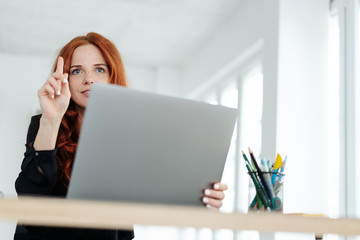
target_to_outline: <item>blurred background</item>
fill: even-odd
[[[249,179],[240,153],[250,147],[257,156],[274,161],[277,153],[287,157],[284,198],[284,213],[322,213],[329,217],[359,217],[359,211],[359,135],[359,105],[360,87],[358,75],[359,63],[359,0],[120,0],[0,0],[0,191],[7,197],[16,197],[14,182],[19,172],[25,149],[25,139],[30,117],[40,111],[36,92],[49,76],[58,51],[72,38],[94,31],[111,39],[118,48],[124,61],[130,88],[239,108],[240,114],[234,134],[225,167],[222,181],[230,185],[221,212],[247,212]],[[261,234],[251,231],[234,232],[226,229],[217,230],[152,226],[135,226],[136,239],[222,239],[314,239],[312,234],[291,234],[287,233]],[[0,223],[0,239],[12,239],[16,223],[5,221]],[[323,239],[346,239],[335,235],[326,235]]]

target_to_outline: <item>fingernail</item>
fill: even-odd
[[[219,184],[215,184],[214,187],[214,189],[219,189],[220,188]]]
[[[207,204],[206,203],[206,207],[210,209],[211,207],[212,209],[211,205]]]
[[[53,93],[51,96],[51,97],[53,100],[55,96],[54,95]]]
[[[205,197],[203,199],[203,203],[208,203],[209,201],[209,199]]]
[[[56,93],[58,95],[62,94],[61,93],[59,89]]]
[[[68,79],[66,78],[64,79],[63,80],[64,83],[68,83]]]
[[[204,193],[206,194],[204,195],[210,195],[211,193],[212,192],[208,189],[206,189]]]

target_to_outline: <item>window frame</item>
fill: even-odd
[[[360,195],[359,184],[360,179],[358,176],[360,162],[358,146],[360,142],[359,120],[360,112],[360,84],[358,75],[359,57],[359,0],[334,0],[330,3],[337,8],[339,15],[340,45],[340,158],[341,162],[340,167],[340,200],[339,213],[341,217],[360,217],[360,207],[357,203]]]

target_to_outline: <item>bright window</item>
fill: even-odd
[[[252,147],[253,151],[257,153],[261,153],[261,141],[263,89],[263,76],[258,67],[251,70],[224,80],[220,83],[214,86],[205,93],[200,98],[205,101],[212,104],[218,104],[229,107],[239,108],[241,113],[237,124],[235,128],[223,174],[222,182],[227,183],[229,188],[226,192],[226,196],[221,211],[226,212],[235,212],[233,211],[247,212],[248,202],[248,190],[249,180],[245,168],[243,160],[240,156],[241,150],[247,151],[247,147]],[[243,231],[236,233],[230,230],[217,230],[212,233],[213,239],[219,240],[228,239],[238,239],[255,240],[259,239],[259,233],[252,231]]]
[[[339,217],[339,200],[340,178],[339,173],[340,163],[339,159],[340,155],[339,143],[340,135],[339,130],[340,122],[339,124],[340,94],[340,43],[339,20],[339,15],[337,9],[332,9],[330,13],[329,22],[329,33],[328,42],[329,46],[328,75],[328,105],[328,124],[327,128],[328,136],[328,163],[328,195],[329,193],[328,202],[328,215],[331,217]]]

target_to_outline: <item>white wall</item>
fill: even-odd
[[[157,72],[155,67],[141,66],[135,66],[130,64],[124,63],[128,82],[128,87],[139,90],[146,91],[156,92],[158,90],[156,89],[157,83],[156,85]]]
[[[0,55],[0,64],[2,72],[0,83],[0,156],[0,191],[3,191],[6,197],[12,197],[16,196],[14,185],[15,180],[19,172],[25,149],[25,141],[27,129],[30,119],[31,114],[37,106],[37,90],[46,78],[51,68],[51,64],[48,59],[42,58],[22,56]],[[0,224],[0,239],[13,239],[13,234],[15,227],[15,222],[5,222]]]
[[[129,87],[134,89],[155,92],[161,94],[176,96],[180,96],[179,87],[181,81],[182,71],[180,67],[170,66],[165,67],[159,66],[155,67],[147,66],[141,66],[130,64],[125,63],[125,67],[128,79],[128,83]]]
[[[285,196],[286,200],[285,210],[291,212],[326,213],[327,193],[326,177],[327,141],[327,133],[326,129],[327,123],[327,101],[326,97],[327,85],[327,41],[329,0],[306,0],[302,1],[294,0],[281,1],[280,13],[279,65],[278,96],[277,148],[288,155]]]
[[[37,106],[37,91],[41,86],[49,74],[51,67],[51,62],[45,58],[23,56],[5,55],[0,55],[0,64],[2,69],[0,95],[0,146],[0,162],[1,166],[7,166],[0,168],[0,190],[4,192],[6,196],[15,196],[14,182],[20,169],[20,165],[23,157],[26,134],[31,115]]]
[[[271,157],[275,156],[276,118],[276,108],[277,90],[276,85],[277,77],[278,35],[278,0],[254,0],[250,1],[244,1],[244,4],[240,10],[229,22],[218,31],[214,37],[205,42],[201,49],[192,57],[184,67],[184,74],[178,90],[184,95],[188,94],[194,91],[205,82],[219,72],[225,66],[231,64],[238,59],[256,43],[260,41],[264,44],[262,51],[263,57],[264,87],[264,111],[263,116],[264,122],[262,151],[262,155]]]

